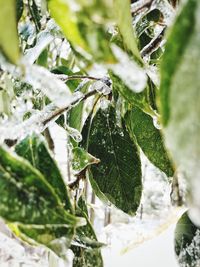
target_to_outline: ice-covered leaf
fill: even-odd
[[[132,52],[135,57],[141,61],[142,61],[141,58],[137,45],[137,41],[136,40],[135,35],[132,24],[132,18],[130,10],[130,0],[122,0],[124,1],[118,0],[114,0],[116,1],[113,1],[114,6],[114,10],[118,27],[119,27],[119,30],[123,38],[123,40],[128,49]]]
[[[24,55],[24,60],[30,64],[32,64],[37,60],[40,55],[49,44],[53,41],[56,36],[60,35],[60,32],[58,26],[56,26],[54,21],[53,20],[49,20],[46,26],[46,29],[40,32],[39,33],[37,36],[37,40],[35,46],[27,50],[25,56]]]
[[[42,66],[32,65],[26,65],[25,75],[24,77],[24,81],[33,86],[34,89],[38,89],[40,90],[51,100],[58,106],[61,107],[65,106],[69,104],[71,99],[72,99],[71,93],[68,87],[64,83],[64,82],[60,80],[53,74],[43,67]]]
[[[47,147],[47,146],[43,138],[34,134],[32,134],[24,139],[19,143],[16,145],[15,150],[18,155],[24,158],[29,161],[32,165],[34,167],[40,171],[48,182],[54,189],[57,195],[58,195],[66,210],[72,210],[72,209],[71,205],[66,186],[63,180],[62,176],[54,159]]]
[[[110,39],[110,35],[108,32],[108,25],[112,14],[113,16],[112,7],[112,1],[97,1],[99,2],[91,1],[89,2],[78,0],[68,3],[67,1],[57,0],[49,0],[49,7],[52,17],[54,18],[65,34],[66,38],[70,41],[73,47],[78,53],[82,53],[87,59],[92,60],[91,55],[98,61],[103,61],[109,63],[116,62],[110,48],[109,43]]]
[[[113,72],[116,75],[120,78],[129,89],[136,93],[138,93],[142,92],[145,88],[147,84],[147,76],[144,69],[136,62],[128,56],[129,55],[120,48],[114,44],[112,44],[112,50],[118,62],[117,64],[113,64],[108,66]]]
[[[166,149],[164,144],[164,140],[160,130],[155,127],[153,122],[153,118],[149,115],[145,113],[136,106],[126,113],[125,118],[126,124],[128,128],[130,133],[135,137],[139,146],[140,146],[144,153],[153,164],[161,170],[166,173],[167,176],[171,177],[174,173],[174,168],[172,163],[169,157]]]
[[[56,22],[60,27],[69,41],[75,46],[79,46],[84,49],[87,47],[85,42],[79,31],[77,23],[77,19],[78,19],[75,15],[70,3],[67,3],[67,1],[59,0],[49,0],[48,4],[51,16],[55,19]]]
[[[152,113],[152,111],[148,102],[148,94],[146,88],[143,92],[139,93],[133,92],[118,75],[116,75],[112,72],[110,70],[109,74],[111,78],[113,85],[113,89],[114,91],[118,91],[122,97],[132,105],[135,105],[145,111],[148,112]]]
[[[74,227],[69,227],[61,225],[48,225],[50,224],[42,225],[28,225],[16,223],[10,223],[8,226],[16,236],[23,240],[31,245],[35,245],[40,244],[44,245],[53,251],[60,257],[64,257],[67,250],[70,246],[75,233]]]
[[[116,113],[114,108],[111,106],[104,110],[99,110],[92,121],[89,138],[88,152],[100,159],[100,164],[91,166],[91,170],[94,180],[103,194],[117,207],[127,213],[134,214],[138,207],[140,200],[142,188],[141,179],[141,164],[138,149],[136,145],[129,135],[122,120],[122,127],[117,124],[116,117]]]
[[[14,0],[8,0],[5,2],[4,0],[0,0],[0,7],[1,5],[0,12],[0,50],[2,50],[11,62],[16,63],[19,59],[20,54],[19,51],[19,47],[17,29],[16,7],[16,1]]]
[[[178,168],[184,173],[188,180],[190,191],[190,201],[191,207],[189,213],[189,215],[193,222],[200,226],[200,196],[199,192],[200,184],[200,174],[199,170],[200,162],[200,126],[199,121],[200,107],[199,103],[200,99],[199,89],[200,85],[199,67],[200,69],[200,52],[199,48],[200,40],[200,19],[199,15],[200,9],[200,1],[192,0],[186,3],[172,30],[171,35],[166,46],[165,55],[163,59],[163,72],[170,73],[166,70],[168,66],[176,66],[167,78],[163,74],[161,83],[165,84],[168,80],[167,87],[161,86],[162,107],[161,112],[165,119],[165,124],[164,133],[167,147],[169,148],[173,159]],[[167,109],[163,103],[165,100],[168,104],[170,116],[166,117],[166,113],[162,111]],[[178,44],[182,44],[180,49],[175,48]],[[168,91],[167,95],[163,94]]]
[[[76,245],[73,245],[71,248],[73,251],[75,255],[74,257],[73,266],[80,267],[103,267],[103,261],[100,250],[99,249],[103,244],[98,242],[96,235],[90,222],[89,223],[87,208],[85,201],[82,196],[81,198],[80,196],[77,207],[76,211],[76,215],[79,216],[83,217],[86,219],[87,223],[85,226],[77,228],[76,236],[75,237],[74,241]]]
[[[100,162],[100,160],[96,158],[83,149],[78,147],[76,147],[72,149],[72,166],[73,170],[77,173],[81,171],[87,167],[88,166],[92,164],[96,164]]]
[[[183,62],[185,51],[189,49],[188,47],[191,42],[192,36],[195,36],[195,18],[197,3],[199,1],[193,0],[189,1],[187,0],[182,9],[181,13],[177,17],[173,26],[170,30],[168,34],[168,39],[167,43],[165,47],[165,52],[162,59],[161,68],[161,75],[160,98],[160,109],[162,117],[162,121],[164,125],[167,125],[170,117],[171,111],[170,103],[171,95],[171,89],[174,83],[174,78],[176,74]],[[184,38],[187,36],[187,39]]]
[[[176,226],[175,233],[175,250],[178,260],[180,267],[195,267],[199,266],[200,258],[200,228],[196,227],[189,218],[187,212],[185,212],[179,220]]]
[[[64,209],[63,205],[52,186],[45,180],[44,176],[27,161],[22,158],[17,156],[6,149],[0,146],[0,216],[9,222],[19,222],[25,224],[46,225],[44,224],[53,225],[61,225],[71,227],[73,227],[80,221]]]

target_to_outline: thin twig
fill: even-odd
[[[76,98],[75,100],[70,103],[70,105],[66,106],[67,107],[57,109],[54,113],[50,115],[51,116],[47,118],[42,122],[44,126],[54,119],[58,116],[62,114],[66,111],[68,111],[71,107],[72,106],[80,102],[81,101],[85,100],[90,97],[96,94],[97,93],[99,93],[95,90],[97,89],[93,89],[93,90],[89,92],[82,96],[79,97],[81,98]]]
[[[85,180],[86,178],[86,168],[84,169],[79,173],[76,175],[76,177],[75,181],[72,182],[68,184],[68,186],[70,189],[74,189],[78,187],[80,180]]]
[[[49,128],[46,128],[44,131],[44,135],[47,141],[49,148],[53,153],[55,148],[54,141],[49,130]]]
[[[70,76],[63,74],[55,74],[56,77],[65,82],[69,80],[84,79],[92,80],[96,80],[97,81],[102,80],[101,78],[93,77],[94,76],[82,75],[74,75]]]

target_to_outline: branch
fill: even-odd
[[[71,189],[77,188],[79,184],[80,180],[85,180],[86,176],[86,169],[88,168],[83,169],[80,173],[79,172],[76,176],[76,177],[75,181],[72,182],[68,184],[68,187]]]
[[[77,104],[81,101],[85,100],[90,97],[96,94],[97,93],[99,93],[95,90],[97,89],[93,89],[93,90],[89,92],[84,95],[79,95],[81,96],[74,99],[76,100],[74,100],[67,106],[63,108],[56,109],[49,117],[45,118],[44,122],[43,120],[42,122],[44,126],[54,119],[58,116],[69,110],[71,107]]]
[[[55,74],[56,77],[65,82],[69,80],[84,79],[94,80],[98,81],[102,80],[101,78],[93,77],[94,76],[82,75],[74,75],[70,76],[63,74]]]

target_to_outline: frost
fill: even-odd
[[[186,248],[183,248],[180,253],[178,257],[178,260],[181,267],[199,267],[200,265],[200,230],[197,230],[194,237],[193,238],[191,243],[186,246]]]
[[[55,77],[55,75],[51,73],[46,69],[40,66],[32,65],[28,65],[25,70],[24,81],[32,85],[34,89],[39,89],[50,99],[58,106],[61,107],[65,106],[69,104],[71,99],[71,94],[70,89],[66,86],[64,82]]]
[[[74,140],[74,141],[78,142],[78,143],[82,141],[82,136],[80,132],[76,129],[68,126],[69,125],[65,125],[65,128],[67,132]]]
[[[92,88],[96,90],[98,92],[104,95],[106,95],[110,94],[110,93],[112,90],[112,84],[110,80],[106,77],[103,78],[97,81],[92,84]]]
[[[24,55],[24,60],[28,62],[29,64],[33,64],[37,59],[40,55],[43,50],[51,43],[58,34],[60,34],[58,26],[55,23],[52,19],[47,23],[46,29],[42,31],[38,34],[37,41],[36,45],[34,47],[27,50],[25,56]]]
[[[119,63],[111,65],[109,65],[109,67],[116,75],[120,77],[127,86],[133,91],[137,93],[138,93],[144,90],[146,86],[147,82],[147,77],[145,71],[140,67],[132,60],[130,60],[129,56],[118,47],[116,45],[112,45],[112,48],[113,52],[117,59]]]

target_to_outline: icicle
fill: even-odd
[[[80,132],[76,129],[68,126],[69,125],[65,125],[65,128],[68,133],[74,140],[74,141],[79,142],[83,141],[82,140],[82,136]]]

